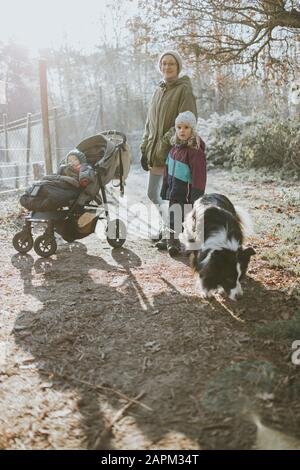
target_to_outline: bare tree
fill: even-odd
[[[184,50],[203,60],[218,64],[249,64],[256,73],[262,64],[278,71],[295,70],[297,66],[294,50],[300,37],[300,2],[295,0],[255,0],[251,1],[239,0],[178,0],[140,0],[139,5],[149,22],[153,24],[153,37],[157,37],[157,30],[163,31],[164,35],[168,34],[169,41],[174,41]]]

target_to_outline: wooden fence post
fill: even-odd
[[[19,189],[20,185],[19,177],[20,173],[19,171],[19,167],[18,163],[16,163],[14,164],[15,176],[15,189]]]
[[[27,133],[26,152],[26,185],[28,184],[29,180],[30,170],[31,144],[31,113],[28,113],[27,116]]]
[[[59,164],[61,160],[61,155],[60,138],[57,113],[57,108],[53,108],[54,127],[55,137],[55,150],[56,168],[57,171]]]
[[[48,101],[47,82],[47,65],[46,60],[40,59],[39,62],[40,91],[42,115],[43,129],[44,153],[45,165],[47,174],[52,174],[53,172],[51,149],[50,133],[49,122]]]
[[[36,162],[32,164],[33,170],[33,176],[35,181],[38,180],[42,179],[42,178],[44,174],[43,167],[40,162]]]
[[[4,138],[4,150],[5,162],[9,162],[9,155],[8,142],[8,138],[7,121],[7,114],[3,114],[3,120]]]

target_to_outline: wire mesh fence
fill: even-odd
[[[24,188],[31,182],[36,179],[40,179],[44,172],[44,155],[42,119],[40,114],[32,115],[28,114],[26,118],[16,121],[8,123],[5,116],[3,118],[3,123],[0,127],[0,194],[9,192]],[[64,113],[62,110],[52,109],[49,113],[49,119],[51,143],[53,168],[55,171],[59,162],[68,151],[74,147],[86,136],[94,132],[95,122],[95,109],[91,111],[90,109],[72,115]]]
[[[108,129],[115,129],[131,136],[131,141],[134,153],[137,154],[145,117],[145,104],[143,98],[130,96],[126,86],[121,88],[111,89],[111,93],[100,93],[98,98],[94,97],[85,100],[84,105],[77,106],[77,109],[55,108],[49,110],[49,120],[51,151],[53,171],[56,171],[58,164],[68,151],[77,146],[81,141],[87,137]],[[24,118],[9,122],[6,115],[2,115],[2,123],[0,123],[0,194],[26,188],[33,180],[40,179],[45,170],[44,157],[44,149],[42,117],[40,113],[35,114],[28,114]]]
[[[42,146],[42,134],[41,119],[40,115],[32,115],[28,114],[26,118],[16,121],[8,123],[4,114],[3,123],[0,129],[0,191],[5,192],[20,188],[27,184],[33,178],[34,168],[43,163],[43,156],[41,152]]]

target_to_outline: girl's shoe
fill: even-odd
[[[179,255],[179,254],[181,250],[180,241],[176,239],[172,239],[174,240],[168,240],[167,245],[167,249],[170,256],[173,257]]]
[[[157,249],[162,251],[163,250],[167,250],[167,240],[163,238],[155,244],[155,246]]]

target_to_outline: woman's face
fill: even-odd
[[[176,59],[171,55],[164,55],[160,63],[160,69],[162,74],[165,81],[169,81],[174,79],[178,77],[178,65]]]

